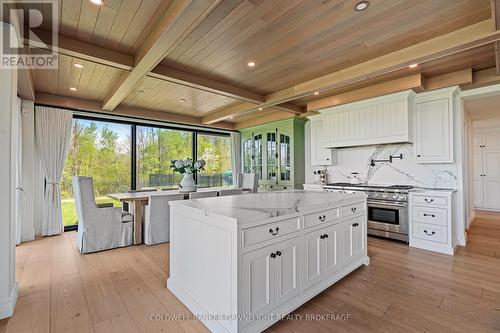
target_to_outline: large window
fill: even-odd
[[[117,193],[137,189],[163,189],[176,188],[182,177],[180,174],[175,174],[170,170],[171,160],[178,159],[205,159],[207,163],[205,171],[196,177],[199,187],[232,186],[230,137],[226,134],[199,132],[195,130],[183,130],[158,126],[147,126],[125,121],[113,121],[77,116],[73,120],[70,146],[61,183],[63,220],[65,226],[73,226],[77,224],[77,220],[72,187],[72,177],[76,175],[93,177],[96,203],[111,203],[115,206],[121,206],[120,202],[115,202],[106,196],[111,193]]]
[[[137,126],[136,142],[137,142],[137,189],[152,188],[176,188],[180,182],[182,177],[180,174],[174,174],[170,168],[171,160],[178,159],[187,159],[193,157],[193,134],[189,131],[185,131],[169,129]]]
[[[226,186],[231,186],[233,182],[232,180],[231,157],[231,146],[230,137],[226,136],[207,134],[198,134],[197,135],[197,159],[204,159],[207,163],[204,172],[199,174],[197,178],[198,186],[203,187]]]
[[[74,119],[72,128],[71,141],[61,183],[62,210],[64,226],[77,224],[76,211],[72,188],[72,177],[76,175],[89,176],[93,178],[95,195],[97,203],[112,203],[113,201],[106,196],[107,194],[128,191],[131,187],[131,125],[81,119]]]

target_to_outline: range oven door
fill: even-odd
[[[373,201],[369,200],[367,204],[368,208],[368,227],[374,229],[385,231],[398,233],[408,235],[408,212],[407,203],[401,203],[378,201]]]

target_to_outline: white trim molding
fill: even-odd
[[[18,294],[18,290],[17,281],[14,285],[8,298],[1,300],[0,301],[0,320],[9,317],[13,316],[15,307],[17,302]]]

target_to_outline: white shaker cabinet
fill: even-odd
[[[484,133],[479,133],[473,136],[473,147],[472,156],[473,170],[472,174],[474,193],[474,205],[476,208],[490,210],[500,210],[500,132],[486,132]]]
[[[327,129],[326,122],[324,118],[317,118],[315,119],[311,119],[311,165],[337,165],[337,151],[330,148],[325,148],[326,140]]]
[[[457,89],[455,88],[447,88],[440,90],[418,94],[415,100],[415,135],[414,148],[415,159],[417,163],[454,163],[453,134],[453,115]]]

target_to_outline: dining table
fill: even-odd
[[[144,206],[147,205],[151,196],[162,196],[184,194],[184,200],[189,199],[189,192],[183,192],[177,189],[167,190],[152,190],[148,191],[140,190],[121,193],[107,194],[108,197],[115,200],[128,203],[132,207],[133,221],[133,237],[134,245],[138,245],[143,243],[143,224]],[[236,187],[208,187],[206,188],[198,188],[196,192],[218,191],[224,189],[230,189]],[[242,188],[243,192],[249,192],[252,190],[248,188]]]

